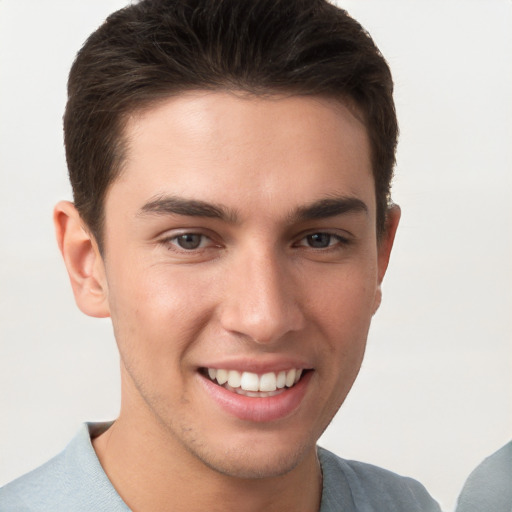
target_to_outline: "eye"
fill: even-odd
[[[308,245],[314,248],[324,248],[330,246],[333,236],[327,233],[315,233],[307,236],[306,238]]]
[[[317,233],[312,233],[305,236],[300,240],[297,245],[302,247],[306,246],[315,249],[324,249],[338,245],[344,245],[350,243],[347,239],[341,236],[330,233],[324,232],[315,232]]]
[[[191,251],[203,248],[207,246],[213,242],[209,238],[202,234],[194,233],[184,233],[167,239],[166,242],[170,245],[187,251]]]

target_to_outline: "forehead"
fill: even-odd
[[[106,209],[107,216],[114,196],[124,194],[140,206],[156,196],[175,195],[221,204],[234,210],[257,208],[264,214],[272,214],[278,205],[298,206],[329,196],[355,196],[367,202],[370,211],[374,208],[374,190],[369,143],[366,127],[353,108],[338,101],[318,97],[288,96],[263,97],[229,92],[211,92],[195,91],[169,98],[151,107],[135,113],[127,119],[124,132],[127,150],[122,172],[107,194]]]

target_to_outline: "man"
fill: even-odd
[[[111,317],[121,358],[122,403],[119,417],[114,423],[86,425],[61,455],[0,491],[0,510],[68,510],[201,511],[205,510],[382,511],[440,510],[419,483],[366,464],[346,461],[316,446],[318,439],[344,401],[360,368],[371,318],[380,304],[382,284],[400,215],[389,196],[397,134],[390,70],[367,33],[344,12],[321,0],[146,0],[114,13],[86,42],[71,69],[64,122],[66,151],[75,203],[61,202],[54,208],[57,236],[79,309],[93,317]]]

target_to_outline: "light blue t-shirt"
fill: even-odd
[[[496,452],[484,460],[469,476],[459,497],[456,512],[512,512],[512,440]]]
[[[84,424],[78,433],[65,450],[42,466],[0,489],[0,512],[131,512],[117,493],[101,466],[90,440],[106,429],[110,424]],[[371,465],[342,459],[319,447],[318,452],[323,474],[323,488],[320,512],[440,512],[440,508],[421,484],[412,479],[399,476],[391,472]]]

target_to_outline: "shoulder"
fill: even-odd
[[[401,476],[382,468],[373,465],[355,461],[345,460],[324,449],[319,448],[318,453],[324,477],[324,485],[321,512],[339,511],[341,506],[348,510],[370,512],[440,512],[439,505],[430,495],[422,484],[411,478]]]
[[[48,506],[54,505],[58,498],[59,490],[61,483],[65,478],[63,454],[60,454],[38,468],[8,484],[0,489],[0,512],[14,511],[21,512],[28,512],[34,510],[49,510]]]
[[[111,485],[96,456],[90,440],[89,426],[84,424],[76,436],[61,453],[38,468],[6,485],[0,489],[0,512],[50,512],[71,511],[76,512],[93,510],[98,511],[107,511],[126,512],[128,509]]]
[[[457,512],[485,512],[489,511],[498,512],[510,512],[512,509],[512,440],[493,454],[485,459],[480,465],[475,468],[468,478],[458,499]]]

